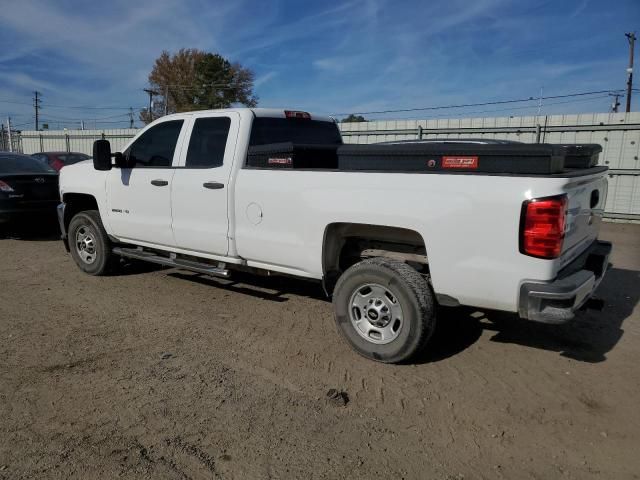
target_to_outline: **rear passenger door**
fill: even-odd
[[[229,229],[228,203],[231,193],[229,186],[238,135],[240,116],[236,113],[194,115],[189,126],[190,132],[181,156],[179,168],[175,171],[172,187],[172,224],[176,247],[196,252],[215,255],[227,255],[229,247],[228,233]]]

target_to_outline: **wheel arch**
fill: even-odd
[[[93,195],[84,193],[64,193],[62,199],[65,205],[64,212],[64,217],[63,219],[65,231],[67,231],[72,218],[79,212],[87,210],[95,210],[99,211],[98,203],[96,199]]]
[[[323,286],[327,294],[331,295],[338,279],[342,272],[361,259],[376,256],[388,257],[408,263],[427,273],[428,267],[427,247],[423,236],[415,229],[393,226],[343,222],[336,222],[327,225],[324,231],[322,253]]]

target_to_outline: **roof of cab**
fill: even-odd
[[[274,108],[260,108],[238,107],[239,108],[218,109],[214,109],[193,111],[174,114],[159,118],[164,118],[176,116],[181,116],[193,114],[214,113],[251,112],[257,117],[285,118],[285,110],[300,111],[299,109],[281,108],[282,109]],[[312,120],[334,122],[336,121],[332,117],[325,115],[318,115],[310,112]]]

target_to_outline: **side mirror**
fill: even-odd
[[[93,163],[96,170],[102,171],[106,171],[111,170],[112,166],[110,144],[108,140],[100,139],[102,140],[96,140],[93,145]]]
[[[122,152],[116,152],[113,154],[115,165],[118,168],[127,168],[126,159]]]

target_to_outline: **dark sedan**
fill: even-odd
[[[44,152],[32,154],[32,157],[45,163],[57,171],[60,171],[64,166],[73,164],[91,158],[90,156],[82,153],[74,152]]]
[[[58,180],[58,175],[55,170],[30,156],[14,153],[0,152],[0,224],[5,224],[11,221],[31,221],[40,219],[44,220],[56,217],[56,207],[59,203]]]

